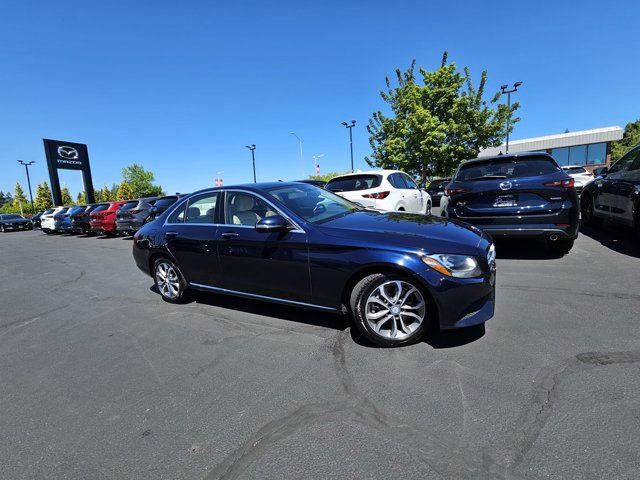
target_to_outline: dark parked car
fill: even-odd
[[[141,198],[137,200],[129,201],[121,206],[116,215],[116,227],[119,234],[131,235],[144,225],[149,217],[151,209],[154,203],[159,198],[155,197],[149,197],[147,198]]]
[[[440,206],[440,201],[444,193],[445,188],[451,180],[451,178],[447,178],[445,179],[441,179],[433,180],[426,189],[427,193],[430,195],[434,206]]]
[[[640,144],[626,154],[609,168],[605,168],[599,171],[596,179],[585,186],[581,196],[581,210],[583,222],[587,225],[596,225],[607,219],[625,225],[633,227],[640,238]]]
[[[178,199],[183,197],[185,195],[171,195],[169,196],[161,197],[156,200],[150,210],[149,215],[146,220],[146,223],[150,222],[154,220],[175,203]]]
[[[41,216],[47,211],[40,211],[33,215],[30,220],[32,224],[32,229],[40,228],[41,224]],[[53,209],[50,209],[50,212],[53,212]]]
[[[303,180],[298,180],[298,182],[305,183],[316,186],[316,187],[323,188],[325,187],[327,182],[326,181],[310,179],[305,179]]]
[[[157,289],[166,301],[176,303],[186,301],[191,288],[333,312],[342,312],[345,304],[360,330],[370,341],[383,346],[397,346],[417,341],[428,328],[457,328],[484,323],[494,314],[495,250],[488,235],[463,223],[431,216],[395,212],[385,213],[368,210],[332,193],[308,184],[279,182],[202,190],[184,198],[153,222],[146,225],[134,236],[133,256],[139,268],[153,277]]]
[[[24,218],[22,215],[16,214],[0,214],[0,232],[5,232],[8,230],[27,230],[32,229],[32,225],[29,219]]]
[[[82,205],[78,206],[72,206],[54,215],[54,220],[55,230],[60,233],[75,233],[75,231],[72,222],[72,218],[74,214],[82,213],[86,209],[87,205]]]
[[[461,164],[445,192],[449,200],[445,208],[447,218],[458,219],[474,225],[495,237],[526,237],[547,239],[550,248],[560,253],[568,253],[578,235],[579,219],[579,201],[574,186],[574,179],[562,170],[551,156],[545,153],[526,153],[474,159]]]
[[[92,233],[91,228],[89,222],[90,217],[90,213],[96,209],[100,204],[89,204],[83,209],[75,212],[71,216],[71,223],[73,230],[77,233],[82,233],[86,235]]]

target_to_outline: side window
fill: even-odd
[[[210,224],[215,224],[215,211],[218,197],[218,193],[214,193],[212,194],[207,194],[189,200],[186,210],[185,217],[185,223]]]
[[[609,174],[625,172],[625,171],[629,170],[634,161],[640,150],[635,150],[628,153],[615,163],[609,170]]]
[[[406,174],[401,174],[401,176],[404,180],[407,186],[407,188],[412,189],[418,189],[418,187],[416,183]]]
[[[634,160],[629,169],[629,171],[634,171],[640,170],[640,149],[639,149],[637,150],[636,151],[635,160]]]
[[[261,199],[251,194],[243,192],[228,192],[226,196],[225,223],[231,225],[253,226],[262,219],[277,214],[272,207]]]
[[[175,210],[172,213],[167,220],[167,223],[175,224],[178,223],[182,223],[184,222],[184,218],[186,207],[186,203],[185,203]]]
[[[405,189],[407,188],[403,181],[398,173],[394,173],[389,176],[389,181],[395,188],[400,189]]]

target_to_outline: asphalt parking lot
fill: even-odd
[[[39,231],[1,234],[0,340],[0,477],[8,479],[57,478],[249,479],[356,478],[639,478],[640,454],[640,248],[628,232],[609,225],[604,230],[583,232],[569,255],[555,259],[537,242],[499,243],[496,316],[482,329],[430,334],[424,343],[397,349],[381,349],[366,345],[340,316],[199,293],[195,302],[180,306],[167,304],[152,290],[152,280],[137,270],[131,257],[131,239],[75,236],[47,236]]]

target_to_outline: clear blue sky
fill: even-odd
[[[428,69],[437,67],[444,49],[459,66],[468,65],[476,78],[487,68],[491,92],[502,84],[522,79],[520,121],[512,139],[627,123],[640,117],[640,2],[629,0],[625,2],[578,1],[526,2],[325,1],[321,2],[209,1],[28,1],[3,2],[0,10],[0,191],[12,190],[17,179],[26,187],[24,172],[15,159],[35,160],[31,184],[48,179],[42,137],[88,143],[95,187],[119,182],[121,168],[136,161],[155,173],[157,181],[169,192],[188,191],[212,185],[218,171],[224,171],[225,184],[251,181],[250,152],[243,146],[256,143],[258,180],[295,179],[302,176],[297,140],[288,133],[294,131],[303,139],[307,173],[312,170],[312,154],[323,154],[322,172],[349,168],[348,133],[339,122],[355,119],[354,139],[356,167],[364,168],[369,148],[365,125],[372,112],[384,106],[378,94],[386,77],[397,67],[407,67],[413,57]],[[75,195],[81,187],[80,172],[61,171],[61,179]]]

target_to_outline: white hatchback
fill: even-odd
[[[578,165],[571,165],[569,166],[563,166],[562,169],[570,176],[574,179],[574,185],[576,190],[580,193],[586,184],[594,180],[594,175],[583,167]]]
[[[348,174],[335,177],[326,184],[326,189],[365,207],[383,211],[403,211],[412,213],[431,214],[432,201],[430,196],[424,189],[420,189],[411,177],[403,172],[395,170],[380,170]]]
[[[47,210],[41,217],[41,230],[45,233],[50,234],[55,232],[56,230],[55,228],[54,215],[65,209],[67,207],[57,207],[52,210]]]

